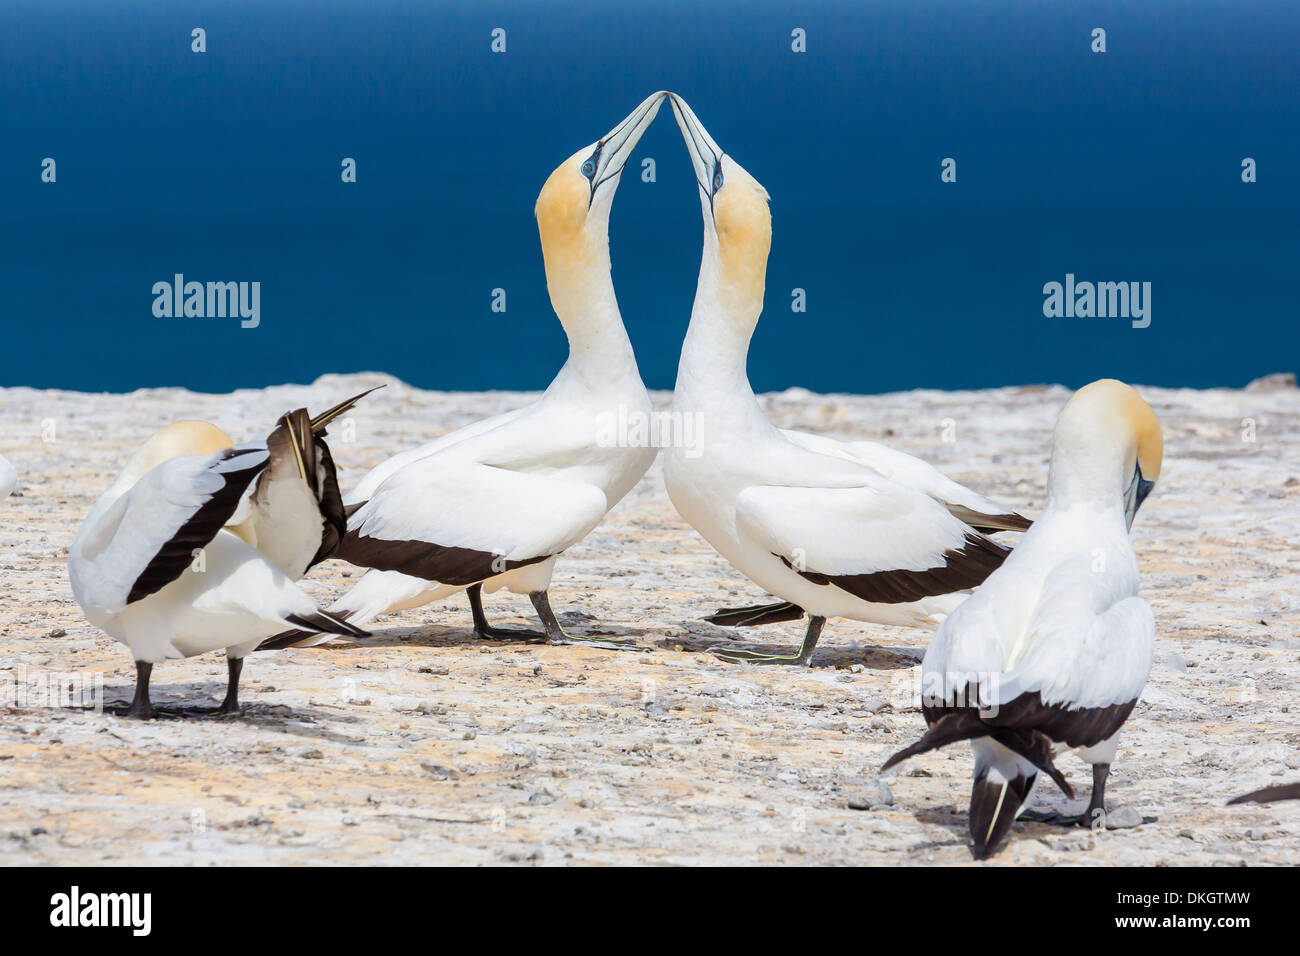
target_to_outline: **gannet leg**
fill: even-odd
[[[1109,763],[1099,763],[1093,765],[1093,788],[1089,804],[1085,812],[1077,822],[1079,826],[1087,827],[1093,829],[1104,829],[1106,825],[1106,812],[1104,798],[1105,784],[1109,775],[1110,767]]]
[[[543,641],[548,636],[540,631],[492,626],[488,623],[483,609],[481,593],[483,584],[478,583],[469,587],[466,592],[469,598],[474,624],[474,634],[481,639],[494,639],[517,640],[532,642]]]
[[[228,684],[226,696],[216,713],[220,715],[238,714],[240,709],[238,699],[238,687],[243,665],[243,658],[228,657]]]
[[[1020,814],[1019,819],[1053,825],[1094,829],[1107,829],[1107,814],[1104,797],[1105,786],[1110,772],[1110,763],[1097,763],[1092,765],[1093,787],[1090,801],[1086,809],[1080,814],[1063,814],[1055,812],[1035,811],[1026,811]],[[1143,822],[1149,822],[1150,818]]]
[[[547,591],[543,590],[530,593],[530,598],[545,629],[547,643],[553,645],[580,645],[615,650],[649,651],[649,648],[641,647],[630,641],[580,639],[568,635],[560,625],[550,605]]]
[[[149,683],[153,664],[141,661],[135,661],[137,680],[134,697],[129,708],[124,712],[124,716],[133,717],[141,719],[151,719],[157,716],[152,706],[149,693]]]
[[[820,616],[811,616],[802,642],[797,652],[793,654],[771,654],[743,649],[713,649],[713,653],[724,660],[735,663],[742,662],[765,663],[793,663],[799,665],[808,666],[826,620]]]

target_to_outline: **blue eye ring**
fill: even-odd
[[[580,168],[582,175],[590,180],[593,177],[596,169],[595,164],[590,158],[584,162]]]
[[[724,180],[725,179],[720,169],[715,172],[713,183],[715,192],[722,187]]]

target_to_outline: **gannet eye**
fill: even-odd
[[[584,162],[580,168],[581,173],[590,180],[594,175],[596,169],[596,165],[593,159],[589,159]]]
[[[724,180],[723,173],[719,170],[715,172],[713,182],[714,190],[715,192],[722,187]]]

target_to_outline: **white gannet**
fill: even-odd
[[[565,634],[552,611],[547,593],[557,555],[583,539],[646,473],[658,450],[647,442],[600,440],[611,420],[649,419],[653,410],[620,315],[611,276],[608,229],[612,201],[629,156],[659,110],[665,92],[649,96],[605,137],[572,155],[549,175],[535,206],[550,299],[569,341],[569,357],[542,397],[528,406],[463,428],[379,464],[347,497],[349,527],[337,557],[371,570],[329,610],[353,622],[363,623],[387,612],[415,608],[467,589],[477,636],[515,637],[616,648],[625,645],[604,641],[578,641]],[[480,594],[503,588],[530,596],[545,633],[491,627],[483,612]],[[267,642],[267,648],[322,641],[290,631]]]
[[[1100,828],[1105,822],[1104,789],[1121,728],[1136,704],[1153,662],[1155,625],[1151,608],[1139,595],[1139,573],[1129,534],[1134,516],[1158,479],[1164,443],[1156,416],[1134,389],[1115,380],[1099,380],[1077,391],[1060,414],[1054,434],[1045,505],[1041,515],[1002,567],[941,624],[922,664],[923,711],[929,728],[918,742],[891,757],[884,770],[910,756],[962,740],[971,740],[976,759],[969,820],[976,858],[989,856],[1009,829],[1042,771],[1072,797],[1073,791],[1052,762],[1053,752],[1074,748],[1093,768],[1093,790],[1088,808],[1080,818],[1051,818]]]
[[[828,616],[898,625],[932,625],[961,599],[951,593],[978,585],[999,565],[1009,551],[982,533],[987,530],[1024,530],[1028,520],[946,478],[925,462],[873,442],[850,443],[777,428],[766,418],[749,384],[745,367],[749,343],[761,311],[772,224],[765,189],[714,142],[686,103],[674,94],[670,99],[695,169],[704,220],[704,247],[693,311],[681,355],[672,412],[699,420],[699,448],[667,448],[664,479],[670,499],[682,517],[739,570],[785,603],[722,610],[707,619],[720,624],[751,624],[811,617],[800,650],[791,656],[727,650],[727,658],[808,663]]]
[[[69,572],[73,593],[89,621],[132,649],[138,681],[129,716],[153,717],[148,682],[155,662],[226,648],[229,678],[227,693],[218,713],[237,713],[242,659],[265,639],[289,626],[359,637],[367,633],[324,612],[293,582],[333,552],[347,527],[331,454],[323,439],[326,424],[352,407],[359,395],[312,419],[304,408],[283,415],[266,440],[237,445],[222,431],[208,422],[185,420],[165,427],[149,438],[90,512],[69,552]]]
[[[10,495],[15,489],[17,482],[17,474],[16,470],[9,460],[0,454],[0,500],[2,500]]]

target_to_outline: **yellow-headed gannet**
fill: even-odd
[[[1053,752],[1075,748],[1093,768],[1092,798],[1083,817],[1053,819],[1096,827],[1105,825],[1104,789],[1120,731],[1145,685],[1153,659],[1155,626],[1151,608],[1139,595],[1139,570],[1128,535],[1135,515],[1159,476],[1164,445],[1157,417],[1133,388],[1114,380],[1100,380],[1080,389],[1065,406],[1055,428],[1044,510],[1006,562],[940,626],[923,662],[923,710],[929,729],[918,742],[891,757],[885,768],[913,755],[962,740],[971,740],[976,760],[969,821],[977,859],[989,855],[1007,833],[1042,771],[1072,797],[1072,790],[1052,762]]]
[[[961,599],[951,593],[979,585],[1003,561],[1008,549],[984,536],[983,530],[1024,530],[1028,520],[946,478],[925,462],[873,442],[849,443],[774,427],[764,414],[748,382],[746,364],[748,346],[762,308],[771,226],[767,191],[717,145],[685,102],[672,94],[673,109],[694,166],[704,219],[704,247],[695,300],[680,360],[673,410],[700,420],[700,449],[669,448],[664,455],[667,492],[680,514],[735,567],[785,603],[723,610],[707,619],[719,624],[749,624],[798,619],[811,616],[800,650],[793,655],[765,655],[730,649],[725,657],[808,663],[827,616],[898,625],[932,625]]]
[[[542,397],[528,406],[463,428],[380,464],[347,496],[348,530],[337,556],[369,570],[349,593],[331,606],[332,613],[361,624],[384,613],[421,606],[468,589],[476,634],[481,637],[514,637],[622,648],[614,642],[578,641],[565,634],[552,611],[547,594],[557,555],[583,539],[644,475],[657,451],[645,443],[600,440],[603,426],[621,414],[648,421],[653,410],[620,315],[611,276],[608,229],[612,201],[629,156],[659,110],[665,92],[648,97],[608,134],[563,162],[547,179],[535,206],[550,300],[569,340],[569,357]],[[545,633],[490,627],[482,610],[481,592],[502,589],[529,594]],[[320,641],[297,631],[267,641],[268,648]]]
[[[138,685],[128,715],[147,718],[155,715],[148,693],[153,663],[226,648],[230,683],[219,713],[236,713],[242,660],[266,638],[288,627],[365,637],[366,632],[318,609],[315,601],[293,584],[312,566],[331,555],[347,529],[344,509],[324,426],[351,407],[360,395],[312,419],[304,408],[283,415],[266,440],[237,445],[219,428],[202,421],[180,421],[158,431],[137,451],[119,477],[93,507],[70,550],[69,573],[75,597],[89,621],[129,647],[136,663]]]

